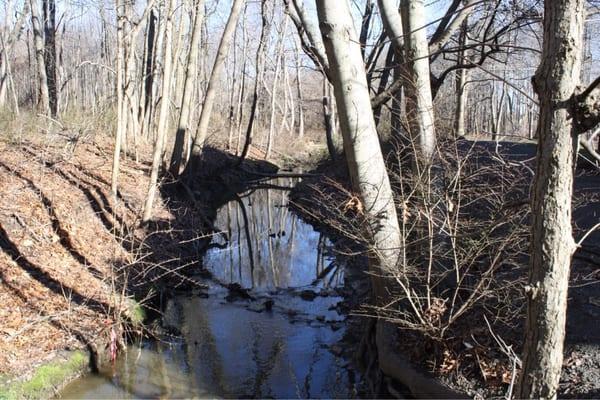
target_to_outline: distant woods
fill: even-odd
[[[158,151],[175,177],[183,171],[192,154],[199,155],[206,140],[226,141],[227,148],[239,154],[246,153],[253,146],[269,158],[289,138],[303,137],[305,132],[329,131],[330,153],[339,137],[333,97],[322,80],[332,81],[314,2],[301,0],[270,0],[265,2],[188,0],[138,2],[101,0],[72,3],[61,0],[4,0],[0,48],[0,109],[16,113],[29,109],[57,120],[77,114],[107,120],[119,142],[117,151],[138,158],[139,144],[162,142]],[[539,60],[541,46],[540,27],[542,8],[538,2],[525,0],[444,1],[428,6],[415,1],[363,0],[351,4],[378,129],[382,136],[415,134],[426,153],[431,153],[435,130],[493,138],[512,136],[534,138],[538,111],[537,100],[530,79]],[[584,81],[594,79],[597,50],[592,38],[599,30],[597,22],[586,23],[583,74]],[[432,87],[418,96],[411,93],[426,86]]]

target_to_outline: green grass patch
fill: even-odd
[[[34,399],[47,398],[53,395],[56,390],[64,385],[69,380],[80,373],[87,368],[89,357],[87,353],[83,351],[75,351],[66,358],[58,360],[52,361],[37,368],[31,378],[25,380],[13,379],[11,382],[6,379],[0,380],[0,399],[4,400],[13,399]]]

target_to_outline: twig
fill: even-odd
[[[598,223],[595,225],[590,229],[586,232],[576,245],[577,248],[581,247],[581,245],[590,234],[591,234],[600,227],[600,223]]]
[[[598,76],[578,97],[580,102],[581,101],[586,101],[584,100],[589,96],[591,92],[597,88],[600,84],[600,76]]]

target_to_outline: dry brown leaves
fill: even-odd
[[[130,260],[130,255],[103,223],[102,216],[116,224],[118,219],[112,218],[107,207],[112,207],[110,192],[110,142],[80,144],[73,153],[66,153],[64,143],[43,143],[39,142],[16,145],[0,143],[3,150],[0,154],[0,225],[4,231],[0,253],[0,374],[21,374],[61,349],[83,345],[74,338],[76,333],[88,337],[95,337],[100,330],[105,330],[106,315],[90,304],[111,302],[109,278],[114,260]],[[125,158],[120,184],[131,205],[140,205],[146,189],[140,183],[140,168]],[[121,222],[127,223],[134,220],[136,214],[121,203],[116,206]],[[76,301],[78,294],[83,300]]]

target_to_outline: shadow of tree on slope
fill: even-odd
[[[37,265],[28,260],[19,250],[17,246],[10,239],[4,228],[0,225],[0,248],[22,269],[26,272],[34,279],[46,287],[59,296],[63,296],[70,297],[76,304],[87,307],[93,310],[103,312],[108,312],[111,308],[108,304],[85,296],[78,291],[65,285],[61,282],[53,277],[47,272]],[[0,278],[3,282],[7,281],[3,273],[0,269]]]
[[[52,201],[44,194],[42,190],[35,185],[33,181],[23,175],[0,161],[0,168],[4,169],[8,172],[14,175],[26,183],[29,188],[39,197],[52,223],[52,228],[59,238],[60,243],[77,262],[81,264],[86,268],[97,278],[102,279],[102,274],[83,254],[76,250],[68,230],[63,227],[56,213]]]

